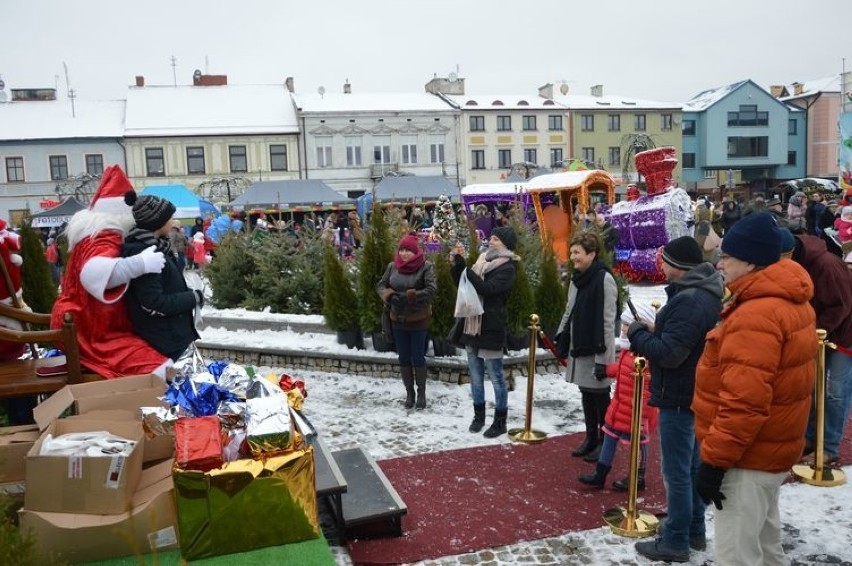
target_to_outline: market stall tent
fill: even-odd
[[[181,219],[186,218],[195,218],[201,216],[201,211],[199,203],[199,197],[189,190],[186,186],[178,184],[171,185],[154,185],[145,187],[139,194],[157,196],[170,201],[177,208],[173,218]]]
[[[354,209],[355,204],[353,200],[338,193],[321,180],[310,180],[259,181],[254,183],[241,195],[229,203],[230,207],[238,210],[255,208],[285,212],[300,212],[312,210]]]
[[[381,180],[375,187],[375,195],[378,200],[384,202],[420,202],[435,201],[442,195],[447,195],[452,201],[459,202],[459,188],[444,176],[422,176],[406,175],[404,176],[388,176]]]
[[[62,203],[54,207],[31,215],[31,226],[34,228],[46,228],[57,227],[69,221],[73,215],[80,210],[82,210],[87,207],[74,197],[67,197]]]

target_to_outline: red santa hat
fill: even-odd
[[[135,190],[120,166],[114,165],[105,169],[102,176],[101,182],[90,204],[90,210],[94,212],[125,214],[131,214],[131,207],[125,203],[124,198],[125,194],[129,191]]]

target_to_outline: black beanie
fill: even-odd
[[[777,262],[780,258],[782,243],[782,238],[773,216],[769,213],[763,212],[748,215],[738,221],[725,233],[721,246],[722,252],[741,260],[759,267],[764,267]]]
[[[176,208],[171,202],[163,198],[151,195],[145,195],[139,196],[133,191],[128,191],[125,196],[125,202],[132,207],[132,213],[137,227],[151,231],[155,231],[163,227],[174,215]]]
[[[684,270],[688,270],[693,268],[704,261],[702,251],[697,241],[693,238],[689,236],[683,236],[670,241],[664,248],[662,255],[663,261],[676,268]]]
[[[494,228],[491,233],[492,236],[496,236],[509,250],[514,251],[517,244],[517,237],[513,228],[506,226]]]

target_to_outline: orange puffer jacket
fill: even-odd
[[[794,261],[784,259],[762,270],[750,273],[734,281],[730,286],[733,296],[723,312],[721,323],[707,335],[706,346],[697,368],[695,392],[692,405],[696,420],[696,434],[701,444],[701,462],[727,469],[732,467],[781,473],[794,465],[801,455],[815,378],[815,357],[818,349],[814,311],[809,302],[813,295],[813,285],[806,271]]]

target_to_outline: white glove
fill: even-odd
[[[153,245],[144,250],[138,255],[142,260],[144,267],[144,273],[160,273],[163,269],[166,262],[164,254],[159,251],[155,251],[156,247]]]

